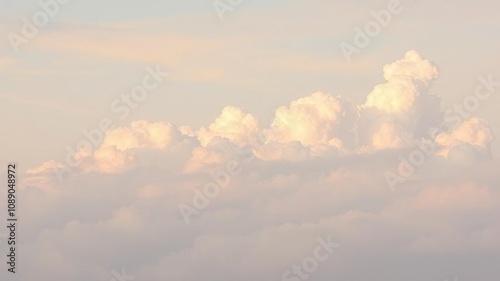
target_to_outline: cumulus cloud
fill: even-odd
[[[404,130],[398,128],[393,124],[383,124],[381,128],[373,134],[372,139],[372,144],[375,149],[399,148],[403,147],[404,145],[409,143],[410,137],[404,135]]]
[[[242,146],[249,145],[251,140],[256,136],[259,131],[259,123],[257,119],[250,114],[243,112],[240,108],[230,106],[223,108],[222,112],[208,128],[202,128],[197,132],[198,139],[203,147],[207,147],[213,139],[217,137],[224,138],[237,145]]]
[[[134,122],[128,127],[122,127],[112,130],[107,133],[101,146],[101,148],[110,147],[114,147],[120,151],[124,151],[139,148],[144,148],[165,149],[179,139],[179,133],[175,127],[171,124],[161,122],[151,123],[143,120]]]
[[[52,191],[55,183],[57,179],[54,177],[54,173],[58,170],[65,168],[65,165],[54,160],[50,160],[43,163],[39,166],[35,168],[29,169],[26,172],[27,177],[21,180],[22,187],[27,187],[29,186],[36,187],[46,192]]]
[[[498,216],[500,212],[498,162],[489,157],[494,135],[486,120],[472,118],[450,132],[443,132],[436,137],[437,154],[429,156],[434,174],[423,169],[398,192],[392,194],[383,173],[394,166],[402,150],[414,148],[413,142],[440,120],[439,100],[429,93],[431,82],[440,75],[437,67],[412,50],[404,58],[384,67],[385,84],[376,86],[363,105],[357,105],[348,99],[323,92],[319,92],[295,100],[277,109],[273,118],[266,127],[252,115],[237,107],[225,107],[214,121],[197,130],[164,122],[139,121],[107,132],[100,146],[93,150],[84,147],[72,156],[81,162],[64,182],[57,182],[53,171],[66,166],[52,160],[26,172],[21,196],[27,207],[22,215],[27,229],[22,232],[25,245],[24,266],[33,270],[21,272],[23,280],[110,280],[112,271],[124,268],[138,280],[281,280],[283,273],[312,254],[319,238],[329,236],[342,246],[310,276],[318,280],[371,280],[380,273],[379,268],[394,268],[394,275],[410,281],[423,280],[420,268],[408,269],[408,264],[427,264],[429,270],[440,276],[449,273],[450,267],[443,268],[442,261],[459,259],[472,264],[482,257],[500,253]],[[179,209],[180,204],[193,204],[208,184],[213,185],[226,181],[218,196],[209,198],[206,207],[185,223]],[[237,175],[231,175],[224,169],[229,161],[237,161],[242,171]],[[478,276],[487,276],[498,267],[496,261],[481,263],[490,273],[478,269]],[[475,158],[474,166],[458,169],[453,165],[457,161],[467,162]],[[436,174],[447,168],[453,169],[455,176],[445,178]],[[423,106],[435,102],[429,115],[423,115]],[[93,206],[92,212],[81,212],[89,206]],[[158,158],[166,152],[168,157]]]
[[[188,136],[180,131],[170,123],[159,122],[153,123],[142,120],[131,123],[130,127],[120,127],[109,131],[105,133],[101,144],[95,148],[87,146],[82,146],[76,153],[67,155],[66,159],[75,159],[70,162],[62,163],[54,160],[50,160],[42,164],[38,167],[27,171],[28,178],[23,180],[24,186],[36,186],[46,191],[52,188],[56,182],[63,180],[63,175],[73,171],[88,173],[92,172],[105,173],[118,173],[123,172],[132,167],[136,162],[136,152],[144,149],[163,150],[179,146],[183,143],[183,138]],[[76,167],[73,162],[77,163]]]
[[[441,149],[439,155],[447,157],[452,149],[462,144],[467,144],[473,146],[484,154],[489,155],[491,145],[494,139],[493,131],[487,121],[477,118],[472,118],[467,120],[451,132],[444,132],[438,135],[436,139],[437,144],[440,145]]]
[[[386,83],[375,86],[374,90],[368,94],[366,101],[360,108],[360,134],[365,145],[377,149],[400,147],[411,145],[413,139],[426,135],[430,127],[435,126],[442,121],[442,114],[440,110],[440,98],[429,91],[433,81],[439,77],[439,68],[415,51],[408,51],[404,58],[393,63],[384,66],[383,70]],[[389,133],[386,140],[381,140],[384,131]],[[394,142],[388,139],[395,138]]]
[[[271,124],[269,129],[265,129],[263,133],[264,142],[265,146],[255,152],[260,159],[266,160],[289,159],[289,160],[320,156],[331,150],[341,152],[346,151],[345,142],[352,143],[353,135],[351,134],[356,116],[356,107],[351,101],[341,97],[322,92],[318,92],[309,96],[292,101],[289,106],[282,106],[276,110],[274,119]]]
[[[188,173],[205,170],[225,163],[236,156],[244,149],[250,149],[255,157],[264,161],[276,161],[283,160],[300,161],[311,158],[329,155],[343,155],[389,149],[399,149],[413,146],[416,139],[427,137],[430,130],[443,121],[439,97],[430,93],[431,82],[439,77],[439,71],[436,65],[423,57],[415,51],[408,51],[403,58],[383,67],[383,73],[386,83],[376,86],[362,105],[357,105],[348,99],[323,92],[317,92],[290,102],[289,106],[281,106],[276,110],[274,118],[267,128],[262,128],[258,119],[238,107],[230,106],[223,108],[219,116],[208,126],[195,130],[188,126],[177,127],[171,124],[162,122],[152,123],[141,121],[134,122],[128,127],[117,128],[107,133],[102,144],[94,151],[83,148],[74,155],[76,159],[82,161],[84,170],[111,173],[120,172],[133,166],[135,150],[145,148],[161,150],[182,143],[182,139],[192,139],[196,138],[198,145],[192,149],[190,158],[186,160],[183,170]],[[485,123],[473,125],[468,121],[453,132],[445,132],[439,136],[437,142],[442,148],[437,155],[447,156],[450,150],[460,151],[469,151],[468,155],[456,152],[463,157],[477,158],[476,153],[463,145],[469,145],[480,149],[482,154],[488,151],[488,143],[492,141],[492,135],[485,127]],[[462,147],[457,146],[457,141],[461,141]]]
[[[194,172],[202,170],[213,165],[223,164],[230,160],[234,154],[237,154],[238,148],[249,147],[256,145],[260,130],[258,120],[250,114],[246,113],[241,109],[233,106],[228,106],[223,109],[221,113],[207,128],[203,127],[193,133],[197,138],[199,142],[199,146],[193,149],[190,157],[187,161],[184,168],[184,172]]]
[[[123,171],[133,165],[134,155],[134,150],[141,149],[156,149],[161,150],[175,145],[180,142],[181,134],[172,124],[160,122],[152,123],[141,120],[142,121],[133,122],[130,127],[121,127],[107,132],[102,143],[99,148],[92,153],[85,153],[85,151],[79,151],[77,158],[81,158],[84,163],[83,168],[88,171],[94,171],[106,173],[114,173]]]
[[[213,166],[221,165],[229,161],[234,155],[237,150],[235,146],[230,142],[226,139],[217,138],[212,141],[210,146],[206,147],[200,146],[193,149],[191,153],[191,157],[187,161],[184,167],[184,172],[188,173],[201,171]]]
[[[366,103],[363,106],[367,108],[376,108],[391,113],[408,112],[416,107],[422,95],[427,95],[426,91],[432,81],[439,77],[439,69],[429,61],[422,58],[420,54],[415,51],[408,51],[404,58],[388,65],[384,66],[384,77],[387,81],[387,83],[376,86],[372,92],[368,95]]]
[[[277,109],[270,131],[268,131],[269,139],[281,143],[287,143],[297,141],[305,146],[328,145],[335,141],[334,133],[342,119],[347,115],[347,111],[349,110],[342,99],[334,97],[326,93],[318,92],[306,97],[291,102],[289,107],[281,107]]]

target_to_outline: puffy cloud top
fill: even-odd
[[[426,95],[430,82],[439,77],[439,69],[429,61],[423,58],[415,51],[408,51],[404,58],[383,67],[384,77],[388,83],[376,86],[372,92],[368,95],[366,103],[364,105],[365,108],[376,108],[389,113],[408,112],[414,109],[418,98],[422,95]]]
[[[305,146],[328,145],[333,142],[336,143],[335,129],[345,116],[350,109],[342,98],[333,96],[322,92],[318,92],[308,96],[291,102],[289,107],[283,106],[277,109],[274,120],[268,133],[269,139],[279,143],[287,143],[297,141]]]
[[[124,151],[137,148],[150,148],[163,149],[172,144],[179,136],[179,132],[172,124],[160,122],[152,123],[143,120],[139,121],[133,122],[130,127],[122,127],[112,130],[107,133],[101,146],[102,148],[109,147],[115,147],[117,150]]]
[[[208,128],[201,128],[198,133],[198,139],[203,147],[207,147],[214,138],[218,137],[225,138],[238,145],[248,145],[250,139],[256,136],[259,131],[259,121],[251,115],[244,112],[240,108],[228,106],[222,110],[222,112]]]
[[[387,81],[391,81],[404,78],[410,78],[417,81],[421,81],[426,83],[430,81],[434,80],[438,78],[440,73],[438,67],[436,66],[427,59],[423,59],[421,55],[417,51],[412,50],[407,52],[404,58],[395,62],[391,64],[385,65],[383,69],[384,77]]]
[[[436,141],[442,148],[440,155],[447,156],[450,150],[455,146],[462,144],[467,144],[475,146],[484,152],[489,153],[489,149],[494,139],[493,131],[487,121],[477,118],[472,118],[467,120],[450,133],[444,132],[437,136]]]

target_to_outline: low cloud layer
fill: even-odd
[[[374,87],[363,104],[357,104],[338,93],[317,92],[295,100],[278,108],[268,125],[244,109],[231,106],[225,107],[214,121],[199,129],[161,122],[139,121],[107,132],[102,144],[93,149],[83,148],[73,156],[81,163],[60,181],[54,171],[66,167],[66,163],[50,160],[28,171],[22,182],[23,208],[23,252],[23,280],[112,280],[112,270],[124,269],[138,280],[228,280],[282,280],[283,273],[313,254],[319,237],[330,237],[341,246],[308,277],[312,280],[403,280],[408,281],[441,280],[455,276],[465,276],[473,280],[491,280],[500,274],[495,262],[500,258],[500,206],[498,160],[492,159],[491,150],[494,134],[487,121],[476,117],[468,118],[457,127],[436,134],[435,140],[427,137],[445,121],[439,96],[431,92],[433,81],[439,78],[439,67],[415,51],[409,51],[403,58],[383,67],[384,83]],[[387,183],[386,172],[399,168],[400,159],[425,138],[437,146],[424,163],[393,192]],[[190,207],[209,182],[221,185],[220,193],[186,222],[179,208],[182,203]],[[239,174],[231,176],[229,166]]]

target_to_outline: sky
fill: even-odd
[[[500,129],[498,110],[500,97],[498,1],[405,0],[305,1],[221,0],[156,1],[2,0],[0,12],[0,146],[1,180],[6,183],[8,163],[16,163],[19,225],[16,274],[8,273],[6,262],[0,271],[1,280],[177,280],[181,281],[312,280],[402,280],[407,281],[498,280],[500,251],[499,167],[500,147],[495,137]],[[0,248],[4,258],[9,248],[0,230]],[[1,209],[7,210],[7,187],[2,188]],[[7,223],[7,211],[0,218]]]

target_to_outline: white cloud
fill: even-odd
[[[408,52],[405,58],[385,67],[384,76],[388,82],[372,92],[363,106],[357,106],[347,99],[320,92],[296,100],[277,109],[270,125],[263,128],[254,116],[236,107],[225,107],[217,118],[206,127],[194,130],[187,126],[177,127],[169,123],[140,121],[108,132],[101,146],[94,151],[81,149],[75,156],[83,162],[64,182],[56,183],[53,169],[64,165],[52,160],[27,172],[21,196],[24,202],[25,231],[21,232],[25,250],[23,280],[110,280],[110,270],[124,268],[138,280],[280,280],[282,273],[311,254],[317,238],[329,235],[342,247],[311,276],[316,280],[331,280],[332,276],[347,280],[372,280],[380,268],[407,269],[399,275],[410,281],[422,280],[419,268],[408,270],[406,265],[425,263],[430,271],[442,273],[441,260],[458,258],[471,263],[482,257],[500,252],[498,216],[500,209],[498,162],[484,157],[466,170],[456,168],[454,160],[469,161],[469,151],[489,154],[494,134],[486,121],[473,117],[456,129],[438,136],[439,153],[430,164],[435,173],[422,169],[400,192],[392,193],[384,178],[385,169],[394,167],[398,152],[411,147],[420,130],[428,129],[431,123],[440,121],[437,114],[428,119],[422,118],[421,106],[437,99],[421,99],[428,94],[430,82],[438,76],[437,68],[415,52]],[[221,173],[229,160],[250,157],[250,151],[256,156],[253,161],[240,161],[243,172],[230,178],[230,182],[189,225],[185,224],[178,209],[179,204],[192,202],[195,193],[214,180],[213,173]],[[444,178],[436,174],[446,169],[454,171],[456,176]]]
[[[447,157],[452,149],[462,144],[469,144],[471,145],[484,154],[489,155],[491,145],[494,139],[493,131],[486,120],[476,118],[472,118],[467,120],[458,127],[449,133],[444,132],[438,135],[436,139],[437,144],[441,147],[440,155]]]
[[[429,95],[427,91],[431,82],[439,77],[439,70],[429,61],[424,59],[415,51],[410,51],[406,53],[405,58],[388,65],[384,66],[384,77],[388,83],[376,86],[374,90],[368,95],[366,103],[364,105],[365,108],[377,108],[389,113],[408,112],[415,109],[418,105],[419,100],[424,95]]]
[[[339,142],[335,137],[335,133],[339,133],[340,124],[352,108],[349,107],[349,101],[345,101],[341,98],[332,96],[326,93],[318,92],[306,97],[291,102],[289,107],[281,107],[277,109],[271,128],[267,133],[268,139],[280,143],[287,143],[297,141],[306,146],[327,145],[331,145],[335,146]]]

